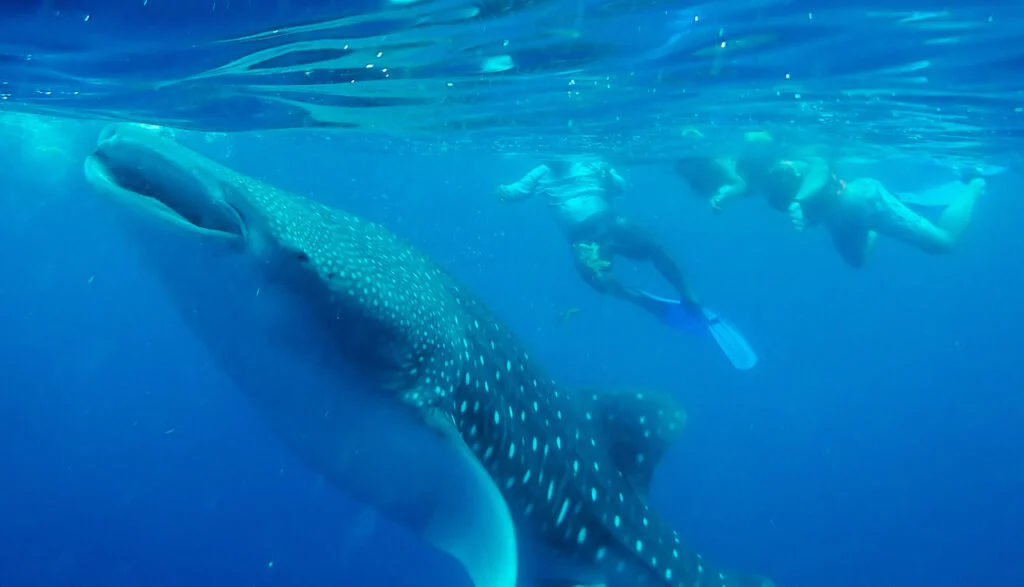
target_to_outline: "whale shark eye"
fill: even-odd
[[[297,260],[301,262],[305,262],[309,261],[309,259],[308,255],[304,252],[299,252],[296,256]]]

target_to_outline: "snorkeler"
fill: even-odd
[[[712,208],[719,209],[724,201],[738,196],[763,194],[772,208],[788,214],[795,229],[802,230],[808,225],[822,224],[829,230],[835,249],[848,265],[858,268],[864,265],[868,253],[879,235],[887,236],[931,254],[947,254],[953,251],[971,220],[977,198],[984,192],[985,182],[981,177],[966,176],[935,224],[913,210],[875,179],[863,178],[845,182],[823,158],[809,157],[793,160],[759,157],[741,158],[733,160],[690,159],[677,162],[676,170],[698,195],[709,198]]]
[[[964,183],[960,192],[944,209],[937,222],[933,223],[912,210],[892,194],[877,180],[864,178],[845,183],[822,159],[803,162],[782,162],[770,173],[779,177],[778,181],[767,184],[768,190],[774,187],[775,195],[768,198],[782,201],[786,193],[793,194],[786,209],[795,228],[800,231],[808,224],[821,222],[828,228],[835,248],[846,263],[853,267],[863,267],[868,253],[879,235],[888,236],[930,254],[947,254],[952,252],[971,221],[975,204],[985,187],[984,179],[974,178]]]
[[[753,367],[757,359],[740,335],[725,321],[702,306],[687,283],[679,266],[660,243],[641,227],[613,211],[612,201],[625,190],[625,181],[607,162],[579,160],[553,160],[537,167],[512,184],[499,186],[498,197],[505,202],[524,200],[539,194],[554,211],[558,224],[571,244],[576,267],[586,283],[596,290],[630,302],[646,310],[668,324],[682,328],[698,324],[709,329],[737,367],[743,369]],[[664,299],[624,285],[613,273],[613,261],[616,256],[650,262],[677,293],[680,299]],[[731,337],[724,343],[718,336]]]
[[[777,163],[779,157],[770,134],[762,131],[745,132],[742,145],[733,157],[694,156],[677,159],[674,163],[674,170],[684,181],[696,196],[706,199],[714,212],[721,212],[725,202],[737,198],[761,193],[750,185],[751,180],[756,180],[759,173]],[[694,140],[705,141],[704,135],[694,128],[686,128],[683,134]]]
[[[747,183],[738,168],[740,161],[734,158],[689,157],[676,160],[674,167],[676,173],[682,177],[694,194],[707,199],[713,211],[720,212],[725,201],[732,198],[748,194]]]

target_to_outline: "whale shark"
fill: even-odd
[[[768,587],[773,582],[758,575],[725,571],[705,561],[649,503],[648,490],[655,467],[682,428],[686,413],[668,396],[647,391],[574,389],[556,383],[506,325],[444,268],[381,225],[275,187],[231,169],[167,137],[137,125],[119,123],[105,127],[85,164],[85,176],[141,261],[155,275],[181,319],[283,443],[329,483],[459,561],[476,587],[588,585],[683,587]]]

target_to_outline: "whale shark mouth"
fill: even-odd
[[[165,140],[152,131],[115,123],[102,132],[95,151],[86,159],[85,170],[86,178],[93,186],[121,203],[130,205],[134,209],[178,227],[209,236],[242,239],[246,237],[246,226],[242,215],[224,199],[219,187],[205,182],[199,172],[185,167],[165,154],[161,147]]]

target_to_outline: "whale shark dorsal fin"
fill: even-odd
[[[627,389],[589,389],[585,391],[592,400],[596,417],[611,445],[610,451],[612,459],[623,473],[631,482],[638,493],[646,498],[654,471],[663,456],[682,431],[687,419],[687,414],[680,404],[668,395],[647,390]]]
[[[483,466],[462,439],[450,418],[443,413],[435,412],[427,415],[427,424],[443,436],[460,459],[459,473],[465,477],[459,485],[465,489],[457,494],[446,495],[435,508],[422,534],[425,539],[439,549],[455,557],[465,568],[475,587],[517,587],[518,554],[516,533],[511,515],[504,498]]]

